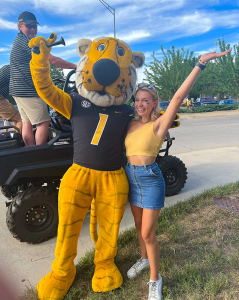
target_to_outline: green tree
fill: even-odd
[[[161,46],[162,58],[161,60],[157,59],[154,52],[152,55],[153,61],[148,65],[146,65],[147,68],[144,73],[146,75],[146,79],[151,83],[155,85],[159,93],[159,97],[163,100],[170,100],[176,92],[188,75],[192,69],[195,64],[195,57],[193,56],[194,52],[182,48],[175,50],[174,45],[170,50],[164,51],[163,46]]]
[[[62,68],[58,68],[53,65],[50,64],[50,75],[52,79],[60,78],[61,79],[65,79],[64,73]],[[57,84],[58,88],[63,89],[64,83],[59,83]]]
[[[157,59],[154,52],[152,53],[153,61],[146,65],[147,68],[144,73],[148,81],[156,86],[158,90],[159,96],[162,100],[170,100],[194,67],[196,62],[200,57],[194,56],[194,52],[182,48],[175,50],[173,45],[170,50],[164,51],[163,46],[161,46],[162,57],[161,60]],[[213,61],[208,62],[206,68],[200,74],[189,94],[189,98],[195,98],[202,94],[215,95],[219,93],[224,94],[239,94],[239,44],[233,45],[233,55],[231,52],[226,56],[221,57]],[[230,44],[226,44],[225,39],[219,40],[220,51],[225,51],[230,49]]]
[[[206,68],[201,72],[200,73],[192,89],[189,93],[190,97],[196,98],[197,97],[201,94],[212,95],[217,95],[217,90],[216,92],[215,87],[217,84],[218,79],[217,76],[217,72],[215,67],[215,63],[211,62],[208,62]],[[195,62],[199,60],[200,56],[195,58]]]
[[[237,44],[232,47],[233,51],[227,55],[219,58],[215,61],[215,68],[217,76],[217,79],[214,88],[214,92],[222,93],[225,94],[230,95],[228,94],[233,94],[237,95],[239,92],[239,44]],[[223,37],[221,41],[219,38],[219,42],[220,52],[225,51],[231,48],[230,44],[226,44],[226,43]]]

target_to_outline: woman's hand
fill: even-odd
[[[233,49],[229,49],[229,50],[219,53],[214,52],[203,54],[200,59],[201,61],[206,63],[207,62],[209,61],[225,55],[231,52],[232,50]]]

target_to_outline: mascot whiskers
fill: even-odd
[[[40,54],[32,53],[32,59],[30,64],[33,80],[39,96],[48,104],[71,121],[74,144],[74,151],[73,164],[68,170],[62,179],[59,191],[59,221],[57,241],[55,252],[55,259],[52,265],[52,271],[38,282],[38,295],[41,300],[58,300],[63,299],[73,282],[76,272],[74,261],[77,251],[77,243],[85,216],[91,204],[93,204],[92,213],[91,236],[95,242],[95,270],[92,282],[92,287],[95,292],[104,292],[115,289],[121,286],[123,281],[120,273],[114,262],[117,251],[117,242],[120,223],[125,210],[128,192],[128,182],[124,171],[121,167],[125,131],[129,122],[133,117],[132,107],[123,104],[130,99],[136,84],[136,68],[142,67],[144,63],[144,55],[139,52],[132,53],[131,47],[119,39],[108,37],[100,37],[92,41],[85,39],[78,40],[77,50],[81,58],[78,64],[76,72],[76,85],[78,93],[68,94],[54,86],[50,77],[49,59],[50,49],[46,45],[53,43],[56,39],[56,34],[52,34],[48,40],[41,37],[31,39],[29,47],[39,47]],[[98,220],[99,230],[97,238],[96,224]]]

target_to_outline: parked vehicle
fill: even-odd
[[[204,97],[200,98],[197,98],[195,102],[194,101],[192,106],[195,107],[201,106],[214,104],[218,104],[218,100],[217,102],[214,98],[210,97]]]
[[[162,102],[159,102],[159,105],[160,109],[166,109],[168,106],[170,102],[166,101]]]
[[[0,135],[0,186],[2,194],[7,198],[6,205],[8,209],[6,217],[7,226],[13,236],[22,242],[34,243],[40,243],[52,237],[56,234],[58,225],[58,191],[61,179],[64,174],[73,162],[73,143],[71,126],[64,121],[64,117],[55,112],[51,118],[51,125],[49,129],[49,140],[47,144],[30,147],[23,147],[21,140],[21,136],[17,127],[12,126],[0,127],[2,129],[14,127],[18,132],[12,130],[7,133]],[[166,196],[170,196],[178,194],[185,185],[187,178],[187,169],[184,164],[179,158],[169,155],[169,149],[174,139],[168,132],[165,139],[166,146],[159,151],[156,161],[164,177],[166,188]],[[65,92],[70,93],[72,89],[67,88],[67,83],[71,83],[69,77],[75,72],[71,71],[66,78],[66,83]],[[124,168],[126,162],[126,155],[121,163]]]
[[[237,105],[239,104],[235,101],[231,99],[224,99],[226,100],[221,100],[219,103],[219,105]]]

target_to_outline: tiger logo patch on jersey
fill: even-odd
[[[85,108],[89,108],[91,105],[91,103],[89,101],[85,100],[84,99],[81,103],[81,106]]]

